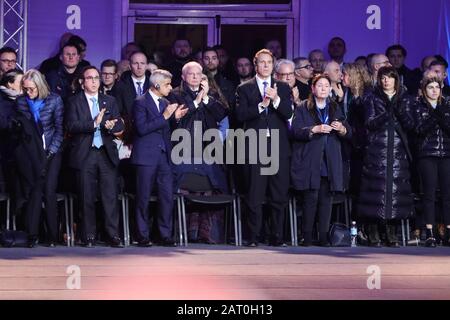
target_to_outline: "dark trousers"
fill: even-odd
[[[422,198],[425,224],[436,224],[435,209],[436,190],[439,186],[441,196],[442,210],[445,224],[450,226],[450,158],[427,157],[419,159],[419,165],[422,183],[423,195],[423,200]]]
[[[32,190],[25,208],[25,222],[26,230],[30,236],[37,237],[39,233],[39,229],[42,209],[42,205],[44,202],[45,210],[45,220],[48,234],[47,235],[47,240],[54,242],[58,241],[58,219],[56,195],[59,171],[61,166],[61,153],[58,153],[48,162],[46,175],[39,178]]]
[[[285,211],[288,202],[289,178],[289,163],[288,158],[284,159],[280,157],[279,170],[277,174],[270,176],[261,175],[260,169],[263,167],[259,164],[249,165],[246,166],[246,175],[248,190],[246,200],[249,211],[247,222],[249,230],[248,242],[256,242],[258,241],[263,219],[262,206],[265,200],[270,207],[271,229],[271,237],[272,242],[279,242],[283,240],[283,231]]]
[[[157,218],[158,229],[162,239],[168,238],[172,239],[173,203],[173,176],[171,167],[168,161],[166,153],[162,152],[154,157],[159,157],[158,164],[149,166],[136,166],[136,222],[139,240],[145,241],[150,239],[149,218],[148,210],[150,197],[152,193],[155,183],[158,191],[158,200],[159,210]]]
[[[80,170],[78,174],[79,184],[79,203],[81,214],[82,237],[85,242],[88,239],[95,239],[96,231],[96,206],[97,194],[100,194],[100,198],[104,212],[105,230],[109,238],[118,237],[119,233],[119,216],[117,208],[118,198],[118,169],[110,160],[104,147],[97,149],[92,147],[85,161],[83,169]]]
[[[313,228],[316,216],[319,224],[319,233],[323,234],[328,232],[331,218],[333,196],[330,191],[329,180],[325,177],[321,177],[320,190],[305,190],[303,193],[303,221],[302,219],[303,232],[305,239],[311,240]]]

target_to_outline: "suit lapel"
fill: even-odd
[[[83,90],[80,94],[79,99],[82,114],[87,118],[92,119],[91,109],[90,108],[89,103],[85,94]]]
[[[108,112],[108,107],[107,103],[103,94],[99,92],[98,96],[99,110],[100,111],[105,108]]]
[[[254,77],[251,81],[251,95],[249,96],[254,96],[258,97],[257,102],[259,103],[263,101],[259,88],[257,82],[256,77]]]
[[[155,102],[152,97],[149,91],[147,91],[146,95],[145,93],[145,98],[149,107],[149,109],[153,114],[157,115],[159,114],[158,109],[158,108],[155,103]]]

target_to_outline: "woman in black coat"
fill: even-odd
[[[21,93],[21,81],[23,76],[23,72],[19,70],[11,70],[3,75],[0,81],[0,192],[12,192],[14,181],[14,167],[13,163],[12,152],[14,145],[11,140],[10,133],[11,118],[13,117],[16,107],[16,99]]]
[[[428,247],[436,247],[436,241],[433,235],[433,226],[436,222],[435,213],[435,207],[436,191],[439,187],[441,198],[442,210],[445,226],[446,224],[446,235],[444,241],[444,245],[450,245],[450,136],[450,100],[442,98],[442,81],[437,78],[433,77],[431,78],[424,78],[421,83],[422,97],[419,98],[415,105],[414,111],[415,125],[415,132],[417,135],[417,143],[419,164],[423,195],[422,199],[424,219],[426,226],[427,238],[425,244]]]
[[[411,191],[409,164],[411,157],[408,146],[406,132],[412,129],[414,125],[412,117],[409,113],[411,100],[403,91],[400,86],[399,76],[394,67],[382,67],[378,73],[378,83],[374,91],[365,98],[366,110],[366,126],[368,130],[368,143],[364,157],[359,200],[357,210],[359,215],[368,222],[369,245],[381,247],[381,243],[377,223],[382,222],[386,227],[387,246],[399,247],[395,225],[396,220],[408,218],[413,211],[413,199]]]
[[[45,205],[47,233],[47,241],[51,247],[56,245],[58,238],[58,233],[56,191],[61,161],[61,146],[63,139],[63,102],[59,95],[51,93],[43,75],[38,71],[32,69],[26,72],[22,80],[22,88],[26,95],[17,98],[17,109],[20,121],[29,123],[34,130],[28,130],[27,135],[33,135],[33,141],[38,141],[39,145],[35,143],[31,149],[29,139],[19,139],[15,153],[22,152],[16,155],[17,168],[22,186],[22,190],[28,190],[23,196],[26,202],[25,209],[25,224],[29,237],[29,246],[34,247],[38,242],[40,220],[43,200]],[[29,166],[41,169],[30,174]]]
[[[329,246],[327,235],[329,229],[332,207],[333,192],[344,192],[342,153],[341,155],[341,140],[351,138],[351,130],[346,122],[339,106],[329,98],[331,87],[331,81],[327,76],[318,74],[312,81],[312,94],[309,100],[304,100],[296,110],[292,126],[293,148],[291,167],[291,179],[294,188],[303,192],[304,199],[303,204],[303,221],[302,221],[304,240],[303,244],[308,247],[312,242],[312,232],[315,218],[317,214],[319,226],[319,238],[321,246]]]

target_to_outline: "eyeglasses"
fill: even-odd
[[[37,87],[23,87],[23,91],[28,92],[33,92],[37,90]]]
[[[293,76],[294,74],[294,72],[289,72],[291,73],[277,73],[280,77],[284,77]]]
[[[102,72],[102,75],[106,77],[109,76],[115,76],[116,74],[117,73],[112,73]]]
[[[98,76],[93,77],[91,76],[87,76],[89,77],[85,77],[84,80],[87,81],[94,81],[96,82],[100,80],[100,77]]]
[[[305,69],[303,68],[312,69],[313,68],[312,65],[309,64],[301,67],[296,68],[296,70]]]
[[[2,59],[0,61],[4,63],[12,64],[16,64],[17,61],[16,60]]]

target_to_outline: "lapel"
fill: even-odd
[[[134,97],[132,98],[136,98],[137,96],[136,90],[131,74],[130,74],[128,78],[127,76],[128,87],[132,96]]]
[[[315,124],[318,125],[322,124],[317,113],[317,108],[314,102],[314,107],[312,108],[308,108],[308,112],[309,112]]]
[[[89,103],[85,95],[84,91],[81,91],[79,95],[79,98],[80,110],[84,118],[92,120],[92,116],[90,108]]]
[[[105,95],[99,92],[98,95],[99,111],[101,111],[104,107],[108,112],[108,107],[107,102],[105,98]]]
[[[256,76],[251,80],[250,81],[250,85],[251,83],[250,90],[251,88],[250,96],[257,97],[257,102],[258,104],[263,101],[258,85],[256,78]]]
[[[147,91],[145,95],[146,102],[147,102],[146,104],[148,107],[151,113],[152,113],[155,115],[159,115],[158,107],[157,107],[155,102],[152,97],[149,91]]]

